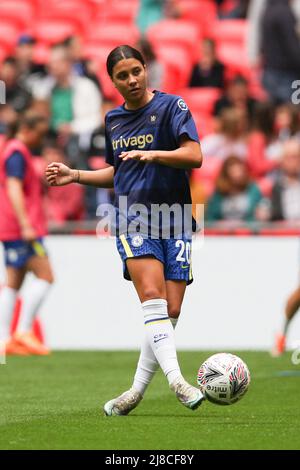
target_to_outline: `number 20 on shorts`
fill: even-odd
[[[176,243],[175,247],[180,249],[176,258],[176,261],[182,262],[190,264],[191,262],[191,243],[189,242],[185,242],[182,240],[177,240]]]

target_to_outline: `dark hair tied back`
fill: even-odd
[[[141,53],[136,49],[128,45],[121,45],[112,50],[108,56],[107,59],[106,65],[108,74],[112,79],[113,73],[113,69],[116,64],[121,60],[133,58],[137,60],[144,66],[145,66],[145,61]]]

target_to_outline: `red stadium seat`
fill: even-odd
[[[62,41],[68,37],[74,35],[78,33],[74,27],[74,26],[70,24],[63,21],[49,20],[40,20],[36,25],[33,31],[33,33],[37,40],[45,44],[49,44],[49,45],[57,43]]]
[[[223,20],[217,21],[212,25],[211,32],[212,36],[216,41],[218,43],[224,43],[243,46],[245,45],[247,40],[248,26],[248,21],[242,19],[228,20]]]
[[[190,75],[191,74],[192,64],[190,56],[184,47],[173,45],[165,45],[157,44],[155,48],[155,52],[158,58],[166,67],[166,79],[169,84],[173,82],[173,86],[171,88],[176,92],[179,88],[183,88],[187,86]],[[176,76],[173,76],[174,70],[176,68]]]
[[[181,78],[181,71],[177,66],[175,63],[170,63],[162,62],[163,69],[163,73],[162,82],[160,88],[160,90],[167,93],[176,94],[177,92],[177,88],[176,84],[180,82]]]
[[[203,180],[207,179],[215,181],[216,180],[218,176],[223,162],[221,159],[212,157],[210,158],[205,160],[205,162],[201,168],[202,169],[197,169],[195,170],[194,175],[195,179],[199,180]]]
[[[196,25],[191,21],[166,19],[156,23],[150,27],[147,32],[147,37],[155,49],[160,45],[174,45],[184,47],[190,55],[192,61],[197,60],[198,54],[198,50],[197,46],[201,39],[201,35]],[[194,53],[196,49],[197,55]]]
[[[35,12],[35,8],[32,4],[25,0],[1,0],[0,5],[0,18],[3,23],[7,21],[14,24],[20,29],[25,30],[31,25],[34,19]]]
[[[68,4],[71,3],[86,7],[94,16],[100,8],[104,8],[106,6],[107,0],[47,0],[47,7],[51,8],[56,7],[60,7]],[[27,1],[32,2],[38,5],[39,11],[45,10],[45,0],[29,0]]]
[[[224,14],[225,13],[229,13],[233,8],[237,6],[237,0],[227,0],[223,1],[220,7],[220,11]]]
[[[238,74],[243,76],[249,80],[251,73],[251,67],[248,58],[246,49],[243,45],[224,43],[220,43],[217,47],[217,55],[220,61],[225,65],[226,69],[226,76],[227,80],[229,80]]]
[[[195,110],[192,110],[192,115],[195,122],[198,133],[200,138],[202,138],[214,132],[214,119],[211,115],[207,113],[203,113]]]
[[[135,45],[140,35],[138,28],[134,25],[129,26],[123,23],[109,23],[101,25],[98,29],[95,27],[91,29],[90,34],[86,38],[88,43],[97,43],[101,45],[105,45],[109,44],[110,46],[115,47],[121,44]]]
[[[121,0],[123,1],[115,0],[111,0],[103,7],[101,5],[96,16],[96,23],[111,22],[117,22],[129,24],[134,22],[138,12],[139,3],[138,0]]]
[[[86,59],[94,59],[105,64],[106,62],[107,57],[111,50],[112,49],[110,45],[105,45],[103,46],[93,42],[92,43],[88,43],[83,46],[83,54]]]
[[[222,161],[217,158],[208,158],[210,159],[205,159],[203,164],[200,169],[194,169],[192,173],[192,181],[200,183],[203,185],[206,197],[210,197],[213,192],[215,188],[216,181],[220,172]]]
[[[95,62],[96,68],[96,74],[100,81],[103,93],[105,98],[112,101],[116,103],[120,101],[120,96],[118,92],[112,83],[112,82],[106,70],[106,63],[101,59],[94,58],[93,61]]]
[[[0,44],[1,48],[5,49],[7,54],[10,54],[14,48],[16,44],[18,36],[19,36],[19,29],[14,23],[10,23],[6,21],[0,23]]]
[[[261,178],[257,180],[256,179],[256,184],[257,184],[261,192],[264,197],[271,197],[271,195],[273,187],[273,183],[271,179],[264,177],[266,178]]]
[[[52,20],[59,21],[72,24],[79,34],[84,35],[85,36],[91,25],[92,15],[92,11],[83,3],[77,0],[65,0],[64,2],[56,3],[57,2],[52,3],[46,8],[41,8],[39,17],[43,20]]]
[[[179,0],[178,5],[180,9],[182,19],[188,20],[193,22],[200,26],[203,35],[207,35],[209,32],[212,24],[216,21],[217,17],[217,8],[215,2],[212,0]]]
[[[202,114],[210,115],[212,113],[214,105],[217,100],[221,95],[221,92],[218,88],[204,87],[195,88],[187,88],[180,90],[179,94],[186,102],[191,111],[192,112],[196,111]]]

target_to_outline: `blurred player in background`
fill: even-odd
[[[300,307],[300,285],[289,297],[286,303],[285,310],[284,325],[281,333],[276,336],[275,343],[272,352],[271,352],[274,357],[279,356],[285,352],[287,339],[287,335],[291,320],[292,320],[298,311]]]
[[[48,129],[47,119],[29,110],[19,120],[14,138],[8,140],[0,156],[0,239],[3,243],[6,268],[6,284],[0,292],[0,340],[6,343],[6,354],[32,354],[45,355],[50,352],[35,336],[31,329],[39,308],[46,296],[53,281],[53,275],[43,242],[43,237],[46,233],[46,225],[42,205],[42,183],[34,168],[32,155],[30,150],[39,146]],[[10,338],[10,326],[18,294],[27,272],[32,272],[35,276],[34,280],[22,290],[22,304],[17,332]]]
[[[286,220],[295,221],[299,220],[300,210],[300,145],[299,141],[295,139],[291,139],[284,144],[282,158],[280,164],[280,168],[276,178],[272,193],[272,220]],[[287,335],[290,324],[300,307],[300,284],[299,287],[292,292],[287,301],[285,306],[284,323],[282,330],[276,337],[274,346],[272,352],[272,356],[279,356],[286,350]]]
[[[110,53],[107,60],[107,70],[114,84],[125,100],[123,105],[109,112],[106,116],[106,160],[111,167],[93,172],[72,170],[62,164],[53,163],[47,169],[47,178],[50,185],[63,185],[73,182],[104,187],[115,186],[117,212],[120,217],[126,217],[127,227],[132,220],[127,212],[122,214],[118,204],[119,196],[127,196],[127,203],[129,208],[138,203],[148,207],[164,203],[170,208],[175,202],[182,207],[191,204],[189,185],[186,170],[192,168],[201,166],[202,156],[196,129],[192,116],[185,103],[180,97],[156,91],[152,92],[147,89],[147,73],[144,59],[140,52],[129,46],[119,46]],[[123,262],[125,279],[132,280],[140,300],[145,326],[146,333],[132,387],[121,395],[105,403],[104,410],[107,415],[125,415],[135,408],[141,400],[158,367],[162,369],[172,390],[183,405],[191,409],[196,409],[201,403],[204,397],[199,389],[188,384],[182,376],[177,359],[173,329],[176,325],[185,293],[186,286],[192,282],[191,261],[191,233],[182,230],[180,239],[172,235],[168,238],[149,238],[143,233],[132,237],[117,227],[117,247]],[[145,231],[151,231],[148,223]]]

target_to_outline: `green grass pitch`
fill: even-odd
[[[287,353],[281,358],[273,359],[265,352],[235,352],[247,362],[251,372],[252,380],[249,391],[240,402],[232,406],[222,407],[206,402],[195,412],[184,408],[169,391],[167,383],[161,372],[157,374],[140,406],[127,417],[105,417],[102,413],[102,404],[130,387],[138,356],[137,352],[68,352],[54,352],[50,357],[8,357],[7,364],[0,366],[1,413],[0,418],[0,449],[92,449],[119,450],[123,449],[176,450],[215,449],[300,449],[300,365],[296,366],[291,363],[291,354]],[[195,383],[198,367],[212,352],[180,352],[179,357],[184,375],[191,383]]]

